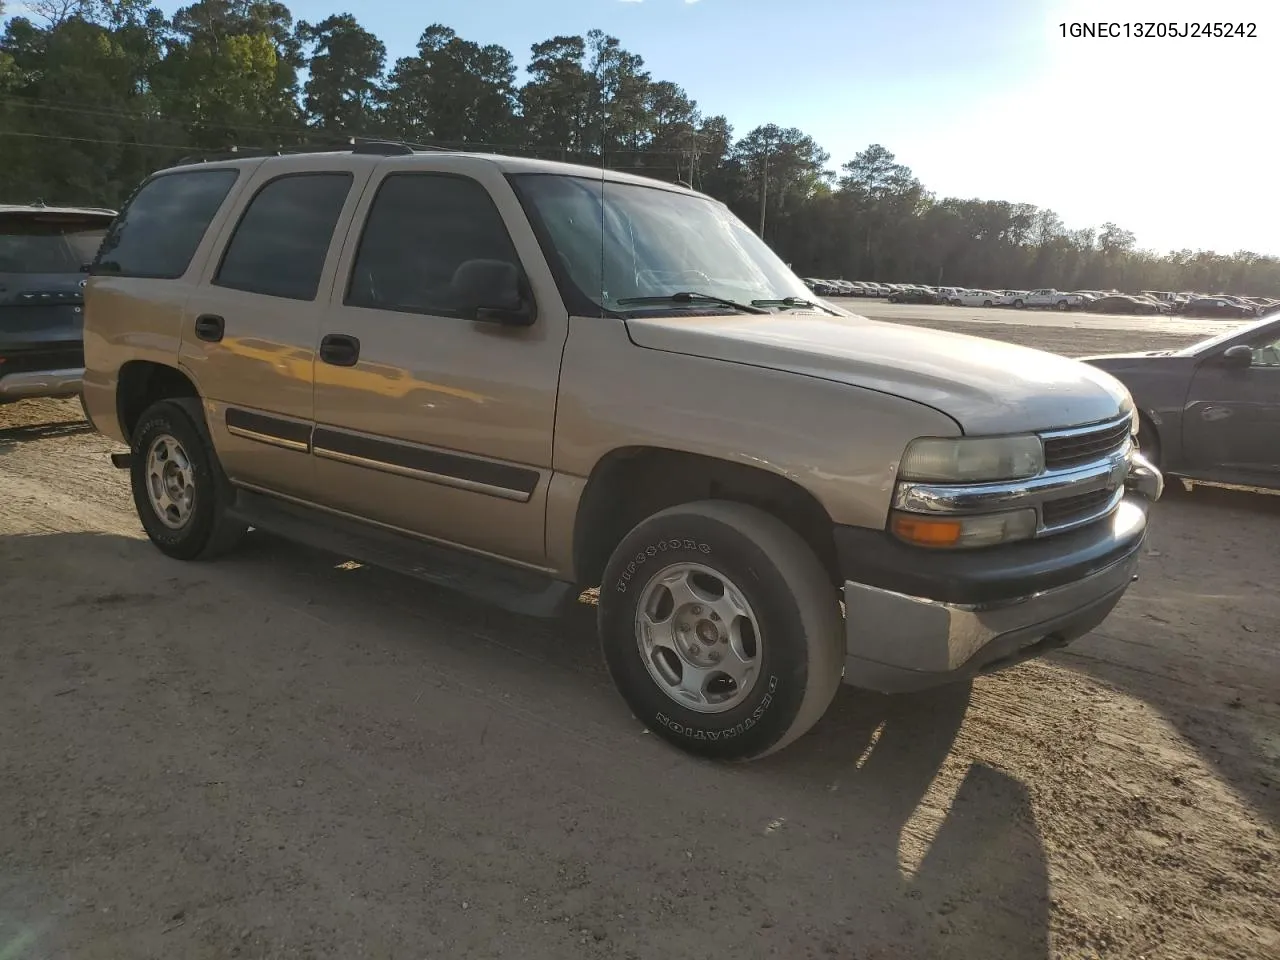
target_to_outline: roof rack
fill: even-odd
[[[310,153],[349,152],[360,155],[405,156],[420,151],[449,149],[431,145],[413,144],[397,141],[349,137],[338,141],[299,144],[269,148],[243,147],[232,145],[222,150],[190,155],[179,159],[178,165],[213,162],[233,159],[278,156]]]

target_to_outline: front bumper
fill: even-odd
[[[74,396],[80,394],[84,372],[83,367],[20,372],[4,375],[2,366],[0,366],[0,402],[4,402],[29,398]]]
[[[864,562],[857,579],[847,579],[844,588],[846,616],[845,683],[889,693],[922,689],[965,679],[1014,664],[1062,646],[1094,629],[1108,616],[1133,580],[1146,536],[1148,503],[1160,496],[1161,474],[1152,468],[1130,482],[1132,491],[1109,517],[1087,528],[1025,544],[925,558],[918,549],[896,548],[882,542],[876,557]],[[847,571],[851,551],[867,556],[858,536],[837,545]],[[930,559],[936,569],[922,569]]]

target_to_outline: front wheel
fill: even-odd
[[[1023,309],[1026,303],[1021,299],[1016,299],[1013,303],[1014,309]]]
[[[203,416],[198,399],[185,399],[158,401],[144,412],[133,434],[131,446],[131,486],[138,516],[151,541],[166,555],[181,560],[210,559],[232,548],[248,529],[226,515],[234,493],[217,460],[203,423]]]
[[[794,531],[774,517],[749,505],[723,501],[702,501],[669,508],[645,520],[622,541],[607,565],[601,588],[598,619],[603,652],[613,680],[635,715],[653,732],[690,753],[727,761],[757,758],[783,748],[811,728],[828,708],[839,686],[843,667],[843,623],[834,586],[816,555]]]
[[[985,308],[990,308],[993,306],[993,302],[989,299],[984,300],[982,306]]]

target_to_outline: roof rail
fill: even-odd
[[[446,150],[446,148],[429,145],[410,144],[399,141],[370,139],[349,137],[341,140],[317,143],[306,143],[270,148],[242,147],[232,145],[222,150],[190,155],[179,160],[177,165],[245,158],[331,152],[350,152],[360,155],[400,156],[411,155],[419,150]]]
[[[370,140],[356,141],[352,149],[353,153],[374,155],[397,156],[411,155],[416,152],[413,147],[407,144],[396,141]]]

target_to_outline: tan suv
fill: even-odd
[[[635,714],[656,733],[692,752],[723,758],[759,757],[792,742],[821,717],[841,682],[892,692],[966,678],[1059,646],[1101,623],[1131,582],[1161,476],[1134,451],[1131,397],[1110,375],[1071,360],[994,342],[866,320],[824,304],[722,203],[682,187],[613,172],[544,162],[363,143],[349,150],[210,162],[163,170],[141,186],[106,237],[87,288],[85,402],[96,428],[132,448],[115,459],[130,469],[137,510],[148,535],[165,554],[190,561],[227,550],[252,526],[479,595],[513,610],[549,617],[599,585],[599,633],[610,673]]]

